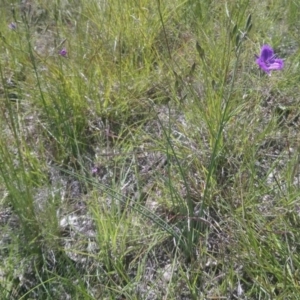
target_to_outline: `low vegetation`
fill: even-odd
[[[299,44],[300,6],[297,0],[251,1],[247,0],[205,1],[94,0],[24,1],[0,1],[0,299],[142,299],[298,299],[300,292],[300,226],[299,112]],[[260,69],[256,62],[263,45],[270,45],[275,52],[277,65],[272,71],[267,65]],[[258,62],[265,65],[266,61],[262,56]]]

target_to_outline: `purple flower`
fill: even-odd
[[[11,22],[8,26],[11,30],[15,30],[17,27],[17,25],[13,22]]]
[[[99,168],[97,167],[93,167],[91,171],[92,175],[93,176],[97,175],[98,171],[99,173]]]
[[[263,45],[261,49],[260,56],[256,56],[256,62],[260,68],[268,74],[270,74],[270,71],[275,70],[281,70],[284,66],[284,61],[281,59],[276,58],[276,57],[272,48],[268,45]]]
[[[59,53],[61,56],[66,57],[67,56],[67,52],[66,48],[63,48]]]

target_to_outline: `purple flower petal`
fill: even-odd
[[[261,51],[260,55],[259,57],[255,56],[257,57],[256,62],[260,68],[268,74],[270,74],[270,71],[273,70],[281,70],[284,66],[284,61],[275,57],[273,49],[268,45],[263,45]]]
[[[274,56],[274,52],[272,48],[268,45],[263,45],[261,50],[260,57],[262,59],[265,61],[267,61],[267,60],[272,58]]]
[[[13,22],[11,22],[8,26],[11,30],[15,30],[17,27],[15,23]]]
[[[66,57],[67,56],[67,52],[66,48],[63,48],[59,53],[61,56]]]
[[[93,167],[91,170],[92,175],[96,175],[97,174],[99,170],[98,171],[98,167]]]
[[[268,70],[280,70],[284,67],[284,63],[282,59],[273,59],[273,60],[270,64],[268,68],[270,69]]]

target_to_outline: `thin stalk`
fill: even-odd
[[[206,183],[203,196],[203,200],[200,207],[200,215],[202,215],[205,208],[205,200],[207,199],[208,193],[210,187],[212,175],[215,170],[215,166],[217,154],[219,149],[219,145],[221,138],[223,130],[228,120],[227,118],[227,114],[229,106],[230,98],[233,90],[237,68],[238,63],[240,54],[240,48],[241,50],[240,46],[237,51],[237,56],[234,67],[233,72],[233,74],[228,94],[227,95],[225,105],[221,119],[219,127],[215,141],[210,162],[208,169],[208,173],[206,181]],[[226,77],[226,72],[225,75]]]

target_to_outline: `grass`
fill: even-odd
[[[147,1],[79,1],[75,4],[67,0],[52,2],[42,0],[0,5],[0,130],[0,297],[6,299],[298,299],[300,278],[299,225],[299,109],[297,103],[299,75],[299,4],[295,1]],[[263,44],[270,44],[285,62],[284,69],[267,76],[255,65],[255,57]],[[63,47],[68,51],[66,56],[59,55]]]

